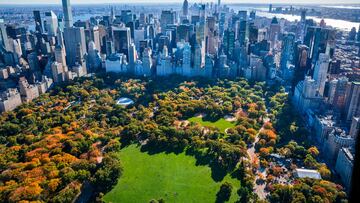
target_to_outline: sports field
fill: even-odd
[[[222,118],[214,122],[210,121],[203,120],[203,118],[201,117],[192,117],[188,119],[188,121],[198,123],[203,126],[210,127],[217,127],[221,132],[225,132],[226,129],[229,128],[235,127],[236,124],[233,122],[226,121],[224,118]]]
[[[240,186],[240,181],[231,178],[229,174],[220,182],[215,182],[211,176],[211,169],[207,166],[196,166],[196,161],[194,157],[188,156],[183,153],[177,155],[172,153],[160,153],[152,155],[141,152],[139,148],[134,145],[132,145],[121,150],[119,154],[124,169],[122,177],[119,180],[118,184],[108,193],[103,198],[105,202],[120,203],[147,203],[152,199],[158,199],[162,198],[167,202],[177,202],[181,203],[198,202],[215,202],[216,196],[221,184],[226,181],[232,184],[233,188],[230,202],[235,202],[238,198],[237,191]]]

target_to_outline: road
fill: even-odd
[[[266,176],[267,176],[265,168],[262,168],[260,167],[256,170],[255,175],[255,179],[254,183],[255,187],[254,186],[254,191],[258,196],[261,200],[266,198],[267,194],[267,193],[265,190],[266,185],[265,182],[258,184],[256,183],[261,182],[261,178],[259,175],[260,173],[263,178],[266,178]],[[261,129],[259,131],[255,138],[255,141],[251,148],[248,148],[247,152],[250,158],[251,163],[255,162],[253,161],[255,160],[259,160],[257,155],[255,151],[255,146],[256,144],[259,140],[259,134],[264,128],[264,124]],[[264,123],[271,121],[269,120],[271,119],[268,118],[264,119]]]

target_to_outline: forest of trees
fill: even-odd
[[[316,158],[319,153],[317,149],[311,146],[304,148],[291,141],[291,136],[299,136],[299,141],[303,132],[298,120],[284,118],[284,111],[289,111],[287,96],[280,87],[267,87],[265,83],[251,84],[243,79],[231,80],[207,80],[200,78],[192,80],[175,76],[167,78],[143,79],[131,79],[125,76],[102,74],[90,79],[85,78],[57,86],[48,93],[29,103],[23,104],[14,111],[3,113],[0,117],[0,199],[9,202],[31,201],[54,202],[73,202],[85,187],[91,187],[94,192],[92,199],[102,200],[99,196],[111,190],[122,173],[121,159],[116,152],[127,145],[134,144],[140,145],[142,150],[155,152],[166,151],[178,153],[185,151],[196,158],[199,163],[209,165],[213,171],[217,171],[215,179],[220,181],[228,172],[241,182],[241,187],[237,192],[240,198],[239,202],[257,201],[257,195],[253,192],[254,176],[248,158],[247,149],[249,144],[253,144],[258,133],[260,140],[256,146],[261,158],[266,161],[268,155],[274,151],[278,151],[289,157],[295,156],[304,159],[309,167],[323,170],[324,174],[328,173],[326,166],[317,163]],[[298,186],[290,187],[272,185],[269,202],[276,202],[280,199],[287,198],[313,200],[326,197],[329,201],[346,199],[341,189],[330,182],[319,182],[308,180],[299,180]],[[225,133],[215,128],[205,129],[196,123],[181,126],[180,122],[198,113],[205,114],[207,120],[216,120],[230,114],[236,115],[236,126]],[[129,97],[135,101],[134,105],[126,107],[115,105],[118,97]],[[232,187],[224,184],[218,194],[218,199],[227,199]],[[273,123],[263,121],[267,116],[272,119]],[[309,193],[318,195],[310,198]]]

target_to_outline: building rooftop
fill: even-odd
[[[134,101],[128,98],[122,97],[123,98],[119,98],[116,103],[117,105],[126,106],[133,104],[134,104]]]
[[[317,170],[303,169],[295,169],[295,176],[299,178],[309,178],[318,179],[322,179],[320,174]]]

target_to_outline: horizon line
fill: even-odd
[[[159,2],[155,3],[151,2],[134,2],[130,3],[112,2],[102,3],[94,2],[90,2],[88,3],[73,3],[70,5],[110,5],[115,4],[124,5],[145,4],[181,4],[183,3],[179,2],[169,2],[171,3],[165,2]],[[360,5],[360,3],[339,3],[335,2],[333,3],[314,3],[308,2],[310,3],[271,3],[273,5]],[[29,5],[47,5],[47,6],[51,5],[55,6],[62,5],[61,3],[9,3],[5,2],[1,3],[0,1],[0,5],[7,5],[9,6],[14,5],[19,6],[24,5],[28,6]],[[240,4],[255,5],[270,5],[270,3],[254,3],[248,2],[249,3],[244,2],[240,3],[232,2],[229,3],[223,3],[223,5],[232,5],[237,4],[242,5]],[[210,3],[212,2],[205,2],[205,4]]]

